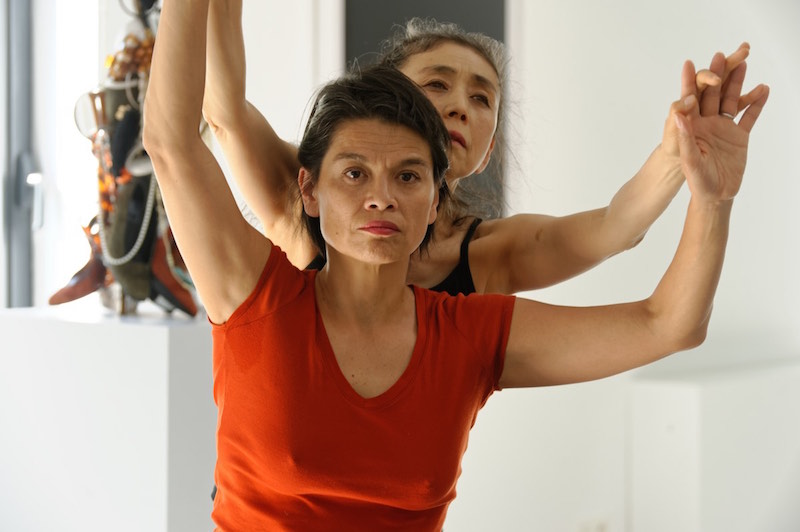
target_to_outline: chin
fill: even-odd
[[[367,264],[377,266],[386,265],[402,261],[408,262],[410,253],[406,254],[397,246],[388,245],[378,242],[365,246],[359,246],[355,248],[336,250],[331,250],[330,245],[328,248],[328,253],[330,257],[331,251],[341,256]]]
[[[374,250],[362,254],[361,259],[363,262],[375,265],[383,265],[390,264],[402,261],[408,261],[410,254],[403,256],[403,254],[398,252],[385,252],[382,250]]]

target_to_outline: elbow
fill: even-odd
[[[655,334],[654,338],[656,342],[660,343],[665,353],[674,353],[695,348],[704,343],[707,338],[711,315],[711,307],[701,312],[698,308],[694,313],[683,307],[657,310],[650,307],[651,331]]]
[[[143,113],[143,122],[141,142],[148,155],[154,163],[172,159],[191,152],[197,142],[201,142],[199,130],[199,120],[197,126],[193,126],[194,121],[184,120],[180,117],[173,119],[162,112],[162,108],[156,105],[149,105],[146,98]]]
[[[202,107],[202,114],[209,127],[215,134],[233,129],[239,125],[245,123],[247,112],[248,104],[243,95],[239,98],[226,98],[214,97],[207,92],[204,96]]]
[[[165,130],[166,125],[162,119],[156,105],[151,104],[150,98],[145,98],[143,111],[142,138],[141,138],[143,147],[151,159],[159,156],[167,150],[164,147],[168,136]]]
[[[630,250],[638,246],[644,239],[647,233],[646,229],[645,231],[636,236],[630,240],[629,241],[627,246],[625,250]]]
[[[704,343],[707,337],[708,329],[708,322],[707,320],[702,324],[698,325],[695,329],[686,334],[683,339],[683,346],[682,350],[692,349],[698,347]]]
[[[202,107],[202,114],[211,131],[216,134],[224,124],[224,113],[220,112],[218,107],[211,103],[210,103],[208,98],[205,98]]]
[[[676,327],[672,336],[672,340],[673,348],[670,352],[675,352],[689,350],[697,347],[703,344],[707,337],[708,331],[709,319],[707,318],[693,324],[688,324],[684,327]]]
[[[142,144],[145,151],[151,159],[160,153],[159,144],[157,137],[152,131],[152,129],[145,120],[142,131]]]
[[[157,128],[147,124],[146,120],[143,125],[142,134],[142,146],[155,167],[161,167],[170,152],[166,146],[167,144],[162,133],[158,132]]]

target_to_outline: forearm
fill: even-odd
[[[673,260],[653,294],[647,301],[653,320],[653,326],[658,335],[676,350],[686,349],[697,345],[704,340],[724,260],[729,230],[729,223],[733,199],[714,203],[697,201],[693,198],[690,202],[682,236]]]
[[[655,220],[661,215],[680,189],[684,179],[677,158],[669,156],[658,146],[636,175],[623,185],[606,207],[560,217],[520,215],[509,221],[510,230],[508,239],[513,245],[508,264],[510,273],[508,286],[490,287],[491,291],[514,292],[536,289],[563,281],[590,269],[612,256],[633,247],[638,243]]]
[[[203,105],[203,111],[206,119],[214,130],[220,127],[228,128],[240,121],[246,111],[246,66],[244,42],[241,23],[242,17],[242,0],[210,0],[207,21],[206,84]]]
[[[622,186],[612,199],[603,214],[601,222],[597,227],[599,238],[595,238],[595,242],[605,246],[605,250],[598,250],[598,254],[608,256],[631,248],[640,242],[656,219],[663,213],[680,189],[684,181],[678,157],[669,155],[659,146],[652,153],[637,174]]]
[[[206,55],[206,86],[203,104],[203,112],[222,149],[232,175],[249,208],[259,220],[265,233],[284,250],[295,265],[304,268],[315,255],[316,251],[310,241],[300,229],[300,206],[296,181],[299,170],[296,148],[279,137],[262,114],[246,98],[246,60],[242,24],[243,8],[241,0],[210,0],[207,25],[208,49]]]
[[[175,2],[166,2],[163,8],[159,31],[156,41],[149,85],[145,102],[143,139],[151,156],[168,155],[176,150],[193,150],[191,144],[200,141],[198,130],[200,124],[205,70],[203,54],[193,52],[205,48],[205,22],[209,0],[182,0]]]
[[[517,298],[507,348],[501,387],[516,387],[564,384],[599,379],[650,363],[672,353],[696,346],[704,340],[725,253],[731,205],[730,201],[714,205],[693,200],[689,206],[683,233],[674,258],[652,296],[644,301],[598,307],[572,307],[552,306]]]

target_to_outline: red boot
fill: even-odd
[[[192,294],[174,275],[170,264],[171,258],[168,254],[165,244],[165,234],[156,239],[151,266],[152,274],[150,284],[150,298],[160,306],[170,312],[176,308],[194,317],[197,313],[197,307]]]
[[[111,278],[103,262],[98,234],[93,233],[92,229],[97,222],[97,217],[93,217],[88,226],[83,228],[91,248],[91,255],[87,263],[77,272],[73,276],[68,283],[49,298],[49,305],[56,305],[76,300],[107,286],[111,283]]]

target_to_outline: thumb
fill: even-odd
[[[701,165],[701,155],[688,117],[681,113],[674,113],[674,118],[678,133],[678,146],[680,154],[681,166],[686,177],[689,178],[697,173]]]

